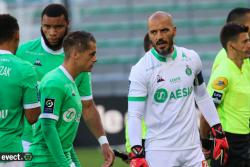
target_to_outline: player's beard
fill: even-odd
[[[168,45],[168,46],[170,46],[165,49],[161,50],[157,49],[157,45],[161,43],[166,43],[166,41],[160,40],[161,41],[157,41],[154,45],[154,47],[159,54],[163,56],[166,56],[170,54],[173,50],[173,40],[169,40]]]
[[[52,45],[50,44],[42,30],[42,28],[40,29],[41,33],[41,34],[44,40],[47,47],[55,51],[61,49],[62,47],[64,37],[66,36],[68,32],[68,28],[66,28],[65,33],[59,40],[59,41],[56,45]]]

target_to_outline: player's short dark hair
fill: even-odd
[[[151,48],[151,42],[149,38],[149,34],[147,32],[144,37],[144,51],[146,52],[150,50]]]
[[[250,8],[236,7],[238,8],[235,8],[230,11],[226,20],[227,23],[231,22],[235,22],[240,24],[244,24],[243,23],[245,19],[246,14],[250,13]]]
[[[64,15],[65,20],[68,21],[68,14],[67,10],[63,5],[59,4],[58,4],[54,3],[56,4],[51,4],[45,7],[43,11],[42,12],[41,17],[42,19],[44,15],[48,16],[49,17],[58,17],[62,15]]]
[[[8,14],[0,14],[0,43],[6,42],[7,41],[13,38],[13,37],[15,33],[15,32],[19,31],[19,26],[16,18]]]
[[[70,33],[64,38],[63,43],[63,48],[65,53],[65,57],[66,59],[69,58],[71,50],[74,49],[80,52],[85,50],[89,49],[89,44],[91,41],[95,43],[96,43],[96,41],[94,37],[91,33],[83,31],[75,31]]]
[[[230,22],[223,26],[223,27],[220,34],[220,41],[223,47],[223,48],[227,50],[227,43],[230,41],[235,41],[239,35],[239,34],[244,33],[248,33],[248,27],[246,26],[235,23]]]

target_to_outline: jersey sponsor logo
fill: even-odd
[[[227,78],[223,77],[219,77],[213,81],[212,88],[218,90],[222,90],[227,87],[228,83],[228,82]]]
[[[64,111],[63,118],[65,122],[70,122],[74,120],[76,116],[76,110],[73,108],[68,109],[65,113]]]
[[[0,110],[0,119],[5,119],[8,115],[8,109],[2,109],[4,110]]]
[[[168,96],[168,93],[166,89],[162,88],[157,90],[156,91],[154,95],[154,98],[156,102],[161,103],[165,102]]]
[[[166,100],[171,100],[175,99],[174,100],[182,98],[188,96],[192,93],[193,87],[187,87],[183,88],[177,89],[175,91],[171,91],[170,93],[164,88],[157,89],[154,95],[154,100],[159,103],[162,103],[168,101]]]
[[[166,81],[161,77],[163,76],[157,75],[157,83],[164,81]]]
[[[188,76],[192,75],[192,70],[187,64],[185,71]]]
[[[44,113],[53,113],[54,107],[55,99],[47,98],[46,97],[45,101],[44,105],[45,103],[44,108]]]
[[[5,66],[0,66],[0,76],[4,76],[9,77],[10,75],[10,73],[11,71],[13,69]]]

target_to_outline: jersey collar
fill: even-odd
[[[239,69],[241,68],[238,68],[238,67],[231,59],[227,57],[226,60],[227,63],[230,69],[231,69],[239,74],[243,73],[242,72],[242,69],[244,68]],[[243,68],[243,65],[242,66]]]
[[[1,50],[0,48],[0,54],[13,54],[9,51],[7,50]]]
[[[73,78],[65,68],[61,65],[59,67],[60,71],[61,69],[62,71],[68,79],[70,79],[73,83],[74,81],[74,79]]]
[[[157,60],[161,61],[162,62],[167,62],[167,58],[166,57],[159,54],[158,53],[155,49],[156,48],[152,48],[151,51],[151,52]],[[172,52],[171,54],[172,60],[175,60],[177,56],[177,51],[175,47],[174,48],[173,54]]]
[[[41,44],[43,48],[43,49],[49,53],[56,55],[63,54],[63,48],[60,49],[55,51],[51,49],[48,47],[47,46],[45,43],[44,39],[43,38],[42,36],[41,39]]]

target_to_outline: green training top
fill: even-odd
[[[55,162],[53,157],[48,149],[47,145],[43,136],[41,125],[41,119],[53,119],[57,121],[57,129],[58,135],[60,139],[63,151],[65,155],[69,162],[71,162],[71,157],[66,155],[69,155],[72,148],[73,142],[76,136],[78,127],[80,121],[82,108],[81,98],[77,89],[77,87],[73,79],[63,66],[60,67],[53,70],[46,75],[42,80],[39,87],[39,90],[41,98],[41,106],[42,112],[37,123],[36,122],[34,133],[33,142],[30,147],[30,151],[32,152],[33,156],[32,162],[37,163],[50,163]]]
[[[217,108],[219,115],[224,131],[236,134],[249,134],[250,132],[249,124],[250,118],[250,71],[249,61],[245,61],[242,67],[241,71],[232,60],[226,57],[214,70],[210,78],[208,86],[208,90],[214,101],[214,102],[218,104]]]
[[[23,125],[24,109],[30,109],[35,108],[40,106],[40,103],[38,102],[36,74],[31,64],[18,58],[8,51],[0,50],[0,152],[22,152],[21,134],[22,136]]]
[[[42,81],[41,80],[45,74],[46,74],[50,71],[56,68],[63,63],[64,59],[64,53],[62,47],[59,51],[54,51],[47,47],[42,37],[37,39],[36,39],[23,44],[19,47],[16,55],[22,59],[27,61],[33,64],[37,73],[38,77],[38,81]],[[76,79],[75,81],[82,100],[88,100],[92,99],[91,73],[87,72],[82,72]],[[30,125],[25,120],[25,128],[22,137],[23,140],[27,141],[32,142],[32,129]]]

